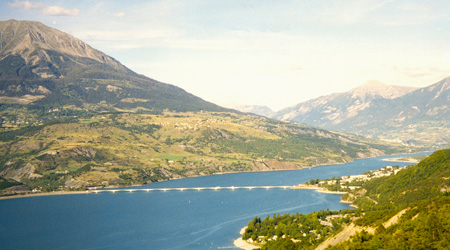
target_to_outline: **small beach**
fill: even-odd
[[[400,162],[413,163],[415,164],[420,162],[420,160],[408,157],[406,158],[391,158],[383,159],[383,161],[396,162]]]
[[[305,184],[301,184],[296,186],[291,187],[291,189],[298,189],[315,190],[315,191],[320,193],[331,194],[345,194],[348,192],[336,191],[331,191],[325,188],[323,188],[315,186]]]
[[[258,249],[260,248],[256,246],[249,243],[242,239],[243,234],[244,234],[247,227],[243,227],[240,231],[241,237],[237,239],[233,242],[236,247],[241,249],[248,250]]]

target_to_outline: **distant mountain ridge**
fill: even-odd
[[[354,117],[361,111],[371,106],[374,101],[380,99],[392,99],[399,97],[416,89],[411,87],[395,86],[386,85],[378,81],[370,81],[347,92],[341,93],[337,93],[313,99],[279,111],[275,113],[272,117],[283,120],[290,120],[318,126],[327,126],[328,123],[337,124],[348,118]]]
[[[273,110],[266,106],[256,105],[235,105],[237,106],[233,106],[232,108],[242,112],[255,114],[268,117],[272,115],[274,112]]]
[[[448,136],[450,120],[449,112],[450,104],[450,92],[449,85],[450,77],[428,87],[417,89],[405,87],[383,85],[377,82],[370,82],[347,92],[320,97],[282,110],[276,113],[272,117],[277,119],[294,121],[333,130],[369,136],[377,138],[400,141],[405,143],[437,146],[450,144],[450,136]]]
[[[359,98],[360,100],[377,99],[393,99],[404,95],[418,88],[413,87],[402,86],[392,85],[387,85],[376,80],[372,80],[367,82],[361,86],[355,88],[349,91],[351,92],[353,98]]]

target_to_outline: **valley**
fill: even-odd
[[[275,120],[221,107],[197,97],[176,86],[163,83],[135,73],[113,58],[93,48],[75,37],[37,22],[9,20],[0,22],[1,41],[0,60],[0,174],[4,186],[3,195],[20,193],[80,190],[91,188],[139,185],[166,180],[220,173],[284,170],[348,162],[354,159],[421,150],[390,142],[380,141],[338,132],[333,132],[303,124]]]
[[[189,1],[173,0],[132,1],[104,0],[90,1],[0,0],[0,203],[0,249],[24,249],[125,249],[222,249],[305,250],[450,249],[450,56],[449,49],[450,1]]]

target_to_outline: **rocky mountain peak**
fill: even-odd
[[[437,88],[440,91],[442,91],[450,89],[450,77],[448,77],[438,82],[437,83],[432,85],[427,88],[430,91],[435,91]]]
[[[137,74],[106,54],[93,48],[86,43],[64,32],[46,26],[40,22],[8,20],[0,22],[0,104],[5,105],[13,104],[32,105],[37,109],[46,110],[48,106],[53,107],[52,112],[59,112],[62,108],[69,109],[77,106],[76,113],[83,109],[82,113],[114,110],[118,108],[126,110],[133,109],[140,109],[151,111],[169,110],[180,111],[232,111],[205,101],[175,86],[159,82],[142,75]]]
[[[0,61],[11,56],[18,56],[22,58],[28,66],[32,67],[42,63],[46,63],[55,64],[55,68],[59,68],[68,58],[63,57],[68,57],[73,60],[79,62],[78,58],[80,58],[97,61],[98,63],[110,65],[110,67],[117,68],[123,67],[119,62],[99,51],[94,49],[84,42],[66,33],[49,27],[39,22],[31,21],[25,21],[10,20],[6,21],[0,21]]]
[[[378,98],[387,99],[393,99],[404,95],[410,92],[415,90],[417,88],[411,87],[400,86],[392,85],[387,85],[375,80],[371,80],[373,81],[369,81],[362,85],[349,91],[353,98],[357,98],[361,100],[372,99],[380,99]]]

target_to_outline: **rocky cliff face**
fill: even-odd
[[[281,162],[277,160],[267,160],[263,161],[256,161],[253,163],[254,167],[257,171],[267,171],[286,170],[292,170],[301,168],[301,166],[298,166],[290,162]]]

